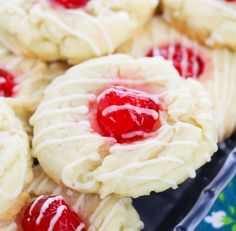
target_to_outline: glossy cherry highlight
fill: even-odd
[[[71,211],[69,207],[66,203],[61,195],[56,195],[52,196],[40,196],[33,201],[26,209],[23,214],[22,227],[24,231],[43,231],[47,230],[54,231],[74,231],[78,230],[82,231],[86,231],[85,227],[78,215]]]
[[[97,121],[101,130],[102,135],[107,136],[113,137],[120,143],[127,143],[140,140],[150,136],[150,133],[156,131],[160,126],[160,118],[159,113],[161,108],[159,103],[155,97],[149,94],[144,92],[131,89],[126,87],[114,86],[104,91],[98,96],[97,101]]]
[[[180,44],[181,43],[177,43],[173,45],[165,45],[160,47],[156,49],[152,49],[148,52],[146,56],[149,57],[153,57],[159,55],[160,55],[166,59],[172,61],[174,66],[182,77],[185,78],[191,77],[194,78],[199,78],[202,74],[204,70],[204,62],[201,56],[195,52],[191,49]]]
[[[13,96],[14,92],[14,88],[16,84],[15,83],[14,76],[9,72],[5,70],[0,68],[0,96],[9,97]]]
[[[85,7],[86,5],[90,0],[51,0],[52,2],[62,6],[65,8],[69,9],[73,9]]]

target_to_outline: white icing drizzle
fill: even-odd
[[[45,212],[53,202],[59,200],[63,200],[63,197],[60,195],[53,197],[47,199],[42,206],[40,210],[39,216],[38,216],[36,220],[36,224],[39,225],[42,219]],[[37,203],[39,201],[38,199]]]
[[[65,103],[69,101],[80,100],[80,99],[91,100],[95,100],[96,98],[97,97],[93,94],[75,94],[67,96],[66,96],[56,99],[52,99],[45,102],[41,104],[40,104],[39,108],[41,109],[51,106],[55,104]]]
[[[155,51],[154,54],[160,54],[158,47],[160,45],[169,44],[168,51],[169,56],[168,59],[171,60],[175,51],[175,43],[181,43],[183,50],[183,54],[182,65],[183,73],[186,73],[186,54],[187,48],[193,49],[193,57],[192,61],[194,65],[192,66],[193,78],[197,80],[207,87],[208,90],[215,105],[219,140],[223,140],[225,136],[230,134],[235,130],[236,122],[236,109],[232,111],[232,103],[235,95],[236,83],[233,79],[236,73],[236,55],[228,50],[224,49],[217,49],[211,50],[203,47],[196,42],[189,39],[185,36],[179,33],[169,26],[159,18],[153,20],[152,30],[160,24],[160,27],[164,27],[163,34],[164,32],[164,41],[154,34],[153,34],[150,42]],[[200,67],[197,61],[197,57],[198,55],[203,58],[204,64],[204,69],[202,75],[197,78],[197,74]],[[209,0],[206,2],[222,7],[226,9],[226,5],[222,4],[222,0],[218,1],[221,3],[216,3],[216,0]],[[133,42],[132,51],[134,55],[136,54],[139,46],[138,44],[139,40]],[[231,112],[231,116],[227,116],[228,112]],[[147,51],[144,49],[143,54]],[[182,75],[186,78],[185,74]]]
[[[25,183],[26,175],[26,174],[28,170],[28,140],[27,140],[22,128],[19,126],[18,122],[15,117],[5,104],[5,100],[0,97],[1,114],[0,116],[3,123],[7,125],[7,127],[8,127],[6,131],[3,130],[0,134],[0,142],[2,141],[4,143],[0,143],[0,146],[2,145],[3,149],[7,154],[8,150],[8,146],[4,146],[6,145],[6,141],[5,137],[9,135],[12,140],[14,137],[14,143],[16,146],[17,152],[14,160],[19,165],[15,168],[18,168],[18,176],[17,183],[14,187],[7,188],[5,183],[5,185],[1,185],[0,189],[0,193],[2,200],[11,199],[15,199],[19,196],[23,189]],[[2,163],[1,169],[2,173],[0,174],[5,174],[6,169],[5,168],[4,163]],[[14,169],[9,171],[14,171],[15,169],[14,165]],[[12,174],[14,173],[10,173],[8,174]],[[20,169],[19,167],[20,164]]]
[[[94,177],[95,179],[103,181],[116,178],[122,178],[137,181],[153,181],[158,180],[169,185],[173,188],[175,188],[177,187],[176,182],[171,180],[165,179],[163,177],[159,176],[144,175],[142,176],[129,176],[125,175],[125,172],[130,170],[130,169],[134,170],[135,168],[139,168],[144,167],[146,163],[149,163],[156,164],[160,162],[172,162],[178,165],[183,165],[184,163],[184,161],[178,158],[174,157],[167,156],[165,157],[160,157],[156,159],[144,161],[142,162],[135,162],[128,164],[124,167],[119,168],[119,169],[102,174],[98,174],[95,176]]]
[[[42,195],[37,198],[35,200],[32,204],[29,211],[29,215],[32,215],[32,212],[35,207],[40,200],[45,196]]]
[[[182,58],[181,62],[182,70],[183,70],[182,74],[184,78],[187,77],[187,73],[188,61],[188,55],[187,48],[188,50],[187,46],[183,46],[181,47],[182,51]],[[187,44],[186,43],[187,39],[186,41],[184,37],[183,42],[183,44]]]
[[[88,134],[86,135],[80,135],[74,136],[63,138],[54,139],[46,140],[45,142],[41,143],[35,147],[35,152],[36,154],[42,150],[43,149],[47,148],[49,145],[50,147],[53,146],[63,144],[71,142],[77,142],[83,140],[89,140],[95,138],[103,140],[105,139],[107,139],[96,134]]]
[[[193,68],[192,66],[193,70],[193,79],[196,79],[197,81],[197,75],[199,71],[199,67],[200,68],[197,61],[197,56],[199,48],[197,42],[193,42],[192,46],[193,48]]]
[[[22,74],[14,76],[17,83],[14,87],[14,91],[20,93],[21,89],[23,89],[25,85],[26,86],[30,86],[32,85],[34,81],[36,81],[37,74],[35,75],[39,70],[41,67],[40,63],[35,63],[34,67],[29,70],[24,70],[24,72]],[[41,88],[40,88],[35,92],[31,94],[33,95],[42,93],[43,89]],[[24,62],[23,58],[22,60],[22,64]],[[34,78],[31,77],[34,76]]]
[[[11,56],[12,58],[11,60],[7,60],[9,61],[4,65],[7,70],[11,70],[16,68],[16,67],[20,65],[20,64],[23,60],[24,59],[20,56]]]
[[[213,50],[212,53],[213,75],[213,89],[211,92],[212,97],[215,104],[217,118],[218,132],[219,139],[222,140],[227,132],[226,136],[230,134],[235,130],[236,122],[236,110],[232,110],[232,106],[231,103],[233,102],[236,88],[236,83],[233,79],[236,72],[236,58],[235,54],[231,53],[230,51],[224,50]],[[232,112],[231,116],[227,116],[229,112]]]
[[[79,211],[79,208],[81,204],[84,200],[85,198],[85,194],[80,194],[77,199],[75,203],[72,207],[72,210],[76,213],[80,212]]]
[[[96,56],[101,56],[102,54],[102,52],[100,48],[90,36],[80,31],[76,30],[74,30],[61,20],[60,20],[56,17],[55,17],[51,14],[44,12],[36,7],[35,6],[32,10],[32,12],[34,15],[35,16],[39,16],[39,18],[45,19],[57,25],[68,34],[74,36],[83,40],[91,47]]]
[[[88,112],[88,107],[86,106],[77,106],[79,107],[70,108],[56,109],[45,111],[41,113],[35,114],[32,118],[31,116],[30,123],[33,125],[39,120],[45,117],[55,116],[53,115],[58,114],[56,115],[61,114],[74,113],[79,114],[87,114]]]
[[[103,209],[109,201],[110,199],[109,195],[108,197],[107,197],[100,202],[96,209],[90,217],[89,220],[92,225],[94,223],[96,219],[99,214]]]
[[[70,172],[71,169],[78,166],[84,162],[89,161],[98,161],[99,159],[99,157],[97,153],[90,153],[92,154],[85,156],[87,157],[82,157],[78,158],[72,162],[66,165],[63,170],[61,174],[61,178],[64,184],[71,188],[77,189],[81,189],[81,190],[86,189],[90,189],[95,186],[95,181],[79,182],[77,181],[75,182],[70,179],[67,178],[67,172]]]
[[[88,230],[93,230],[94,227],[99,227],[99,230],[106,230],[105,228],[115,214],[119,209],[120,206],[125,206],[125,204],[131,205],[131,199],[116,199],[112,197],[108,197],[100,201],[98,205],[92,213],[88,215],[89,223]],[[78,197],[75,201],[69,199],[72,211],[79,213],[83,211],[82,209],[80,212],[80,208],[86,208],[87,204],[82,204],[85,200],[88,195],[86,194],[78,194],[70,190],[69,196],[68,194],[68,190],[64,189],[60,187],[56,187],[54,191],[50,195],[59,194],[64,195],[71,197]],[[66,208],[63,204],[59,208],[58,206],[56,213],[50,222],[48,230],[52,231],[61,215]],[[33,192],[41,192],[36,188],[43,182],[48,178],[43,171],[34,181],[38,184],[32,184],[35,186],[30,187],[29,190],[33,190]],[[108,206],[110,210],[107,210],[103,220],[101,221],[100,214],[103,214],[103,211],[106,206]],[[143,226],[142,222],[138,222],[134,224],[134,228],[139,230]],[[86,227],[82,222],[75,230],[81,230]],[[35,206],[43,196],[41,196],[34,201]],[[111,209],[110,206],[111,202],[112,204]],[[32,210],[35,208],[33,207],[30,209]],[[45,185],[45,189],[48,187]]]
[[[122,138],[124,139],[128,139],[133,138],[137,136],[140,136],[144,138],[153,137],[151,136],[157,135],[158,132],[150,133],[144,132],[140,130],[135,130],[137,131],[134,131],[127,133],[121,135]]]
[[[67,207],[64,205],[60,205],[57,209],[55,216],[51,219],[50,224],[48,230],[49,231],[53,231],[55,225],[60,218],[62,214],[64,211],[65,210],[67,210]],[[37,221],[36,222],[37,224]]]
[[[160,96],[165,94],[165,91],[164,91],[160,94],[151,94],[140,91],[133,89],[128,88],[128,92],[125,92],[122,87],[115,86],[117,87],[113,88],[110,88],[105,90],[100,94],[97,97],[97,103],[98,103],[107,95],[111,93],[115,90],[115,91],[120,93],[120,97],[123,98],[127,96],[137,96],[145,98],[147,98],[151,99],[154,103],[159,104],[160,104],[159,98]]]
[[[84,227],[85,229],[85,226],[82,222],[76,229],[76,231],[81,231]]]
[[[136,106],[130,105],[132,104],[128,104],[126,105],[112,105],[107,107],[102,111],[102,115],[104,116],[108,116],[111,113],[122,110],[131,110],[135,111],[138,115],[144,114],[152,116],[154,120],[158,119],[158,113],[154,110],[150,109],[142,108]]]
[[[50,92],[57,91],[60,89],[66,88],[72,85],[78,84],[80,87],[82,83],[83,84],[95,85],[102,84],[100,85],[108,84],[130,84],[138,86],[141,85],[148,83],[146,82],[151,82],[155,80],[155,78],[151,79],[150,77],[149,79],[150,81],[147,80],[147,81],[135,79],[134,80],[124,79],[114,79],[116,78],[110,79],[95,78],[85,79],[80,78],[82,79],[77,78],[79,79],[74,79],[66,81],[62,82],[64,83],[54,84],[53,87],[51,87],[49,86],[45,91],[45,93]]]
[[[106,227],[109,221],[110,220],[111,220],[115,213],[119,208],[121,206],[124,199],[119,199],[113,206],[109,213],[105,218],[103,222],[101,227],[99,229],[100,231],[105,230],[106,230]]]
[[[78,127],[79,130],[82,127],[87,129],[85,130],[89,130],[90,126],[90,122],[88,121],[81,121],[77,123],[71,122],[64,123],[52,125],[49,126],[45,129],[41,131],[35,135],[33,141],[33,145],[36,145],[41,138],[45,135],[56,130],[64,129],[64,128],[68,129],[74,127],[72,128]]]
[[[46,97],[44,103],[39,106],[38,110],[31,120],[31,124],[35,125],[36,131],[34,142],[34,150],[37,155],[45,154],[50,147],[54,150],[63,145],[71,144],[71,149],[68,153],[73,159],[64,165],[60,176],[63,183],[73,189],[80,190],[97,190],[96,187],[102,185],[106,181],[114,179],[114,181],[119,180],[130,181],[136,185],[142,181],[146,182],[150,181],[151,185],[155,182],[161,182],[173,188],[177,188],[177,181],[171,179],[168,175],[173,168],[185,168],[190,177],[194,177],[195,172],[190,163],[185,163],[185,160],[175,157],[174,148],[180,149],[179,147],[195,149],[199,147],[197,140],[186,140],[186,138],[172,141],[170,137],[158,140],[159,133],[152,139],[133,143],[129,145],[113,145],[109,150],[109,156],[122,154],[129,151],[138,152],[135,161],[126,163],[123,166],[111,167],[115,170],[108,170],[99,163],[102,159],[99,147],[103,148],[102,144],[106,144],[107,138],[94,133],[90,134],[90,131],[83,131],[77,135],[74,128],[72,134],[63,130],[63,134],[60,130],[66,128],[69,130],[73,125],[71,121],[73,113],[78,112],[73,108],[68,108],[74,106],[74,100],[83,98],[83,102],[79,102],[79,109],[84,108],[83,113],[88,114],[88,103],[90,99],[89,92],[93,92],[111,83],[119,83],[126,84],[127,82],[131,83],[140,84],[139,80],[132,80],[97,78],[88,78],[80,77],[79,73],[83,74],[90,68],[89,64],[82,64],[79,66],[75,67],[68,71],[66,76],[71,78],[59,77],[46,91]],[[167,104],[179,97],[180,98],[191,97],[189,88],[183,85],[182,89],[174,91],[170,86],[171,91],[165,90],[165,103]],[[140,113],[147,113],[157,119],[159,115],[155,110],[138,108],[134,106],[126,105],[119,107],[108,107],[103,112],[105,116],[115,110],[131,108]],[[155,166],[155,164],[162,165],[169,164],[170,168],[166,173],[151,174],[147,173],[140,173],[140,169],[150,166]],[[141,81],[144,84],[153,83],[155,87],[160,82],[163,89],[165,86],[165,81],[170,81],[168,78],[174,79],[172,75],[168,76],[153,76]],[[195,132],[200,139],[202,129],[189,123],[172,122],[178,124],[181,128]],[[91,147],[92,151],[83,156],[79,154],[80,139],[82,144],[89,145],[92,140],[97,146]],[[76,173],[76,170],[85,163],[85,169],[87,163],[92,163],[99,166],[94,171],[86,170],[82,173]],[[47,119],[46,117],[51,116],[50,121],[59,114],[65,115],[65,120],[52,121],[53,125],[49,124],[41,126]],[[165,149],[167,146],[171,153],[164,153],[165,156],[158,155],[159,149]],[[150,150],[150,158],[145,159],[144,154],[139,153],[143,148],[145,152]],[[203,93],[199,101],[206,103],[209,101]],[[170,125],[173,133],[178,130],[178,126]],[[177,107],[171,110],[175,110],[176,114],[180,113],[182,109]],[[73,71],[78,73],[77,78],[73,78]],[[138,174],[129,174],[137,169]],[[78,144],[78,148],[74,149],[73,144]],[[86,120],[86,116],[81,116],[82,120]],[[71,91],[65,90],[71,86]],[[98,102],[104,96],[100,95]],[[76,152],[78,156],[72,157]],[[130,136],[135,134],[124,134]],[[176,81],[181,80],[176,77]],[[60,104],[65,102],[65,106]],[[108,70],[113,73],[111,68]],[[83,89],[83,83],[86,87]]]
[[[169,55],[168,60],[172,61],[173,57],[173,56],[176,52],[176,43],[177,45],[179,40],[180,41],[182,52],[181,69],[182,67],[182,77],[186,78],[187,77],[188,61],[188,49],[192,49],[193,51],[193,55],[192,60],[193,64],[192,69],[193,76],[190,76],[194,79],[197,79],[197,74],[199,70],[199,65],[197,61],[197,57],[199,53],[199,47],[197,43],[190,40],[185,36],[181,35],[181,37],[178,37],[175,30],[170,28],[168,32],[169,36],[167,37],[169,38],[168,43],[169,44],[168,51]],[[158,46],[157,48],[155,43],[155,49],[158,50]]]
[[[69,13],[84,17],[86,19],[90,22],[95,25],[95,27],[99,29],[102,34],[104,38],[104,40],[107,45],[108,50],[109,54],[112,54],[114,50],[115,49],[111,38],[108,32],[105,28],[103,24],[98,20],[95,19],[88,14],[84,13],[83,11],[73,10],[68,10]]]

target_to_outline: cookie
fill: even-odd
[[[0,221],[7,220],[11,219],[14,215],[16,215],[29,199],[29,195],[25,190],[26,185],[30,182],[32,177],[31,166],[31,162],[29,150],[29,144],[27,135],[24,131],[21,123],[15,116],[13,112],[5,103],[1,98],[0,100],[0,154],[1,170],[0,193]]]
[[[115,49],[132,36],[150,18],[158,4],[158,0],[129,0],[131,1],[122,0],[118,1],[112,0],[68,0],[64,1],[60,0],[43,0],[39,1],[29,0],[13,0],[9,2],[1,1],[0,8],[0,40],[14,52],[22,54],[29,57],[36,57],[46,61],[65,60],[73,64],[95,57],[113,53]]]
[[[16,220],[12,220],[8,221],[0,221],[0,231],[16,231],[17,229],[17,225],[15,221]]]
[[[209,49],[188,38],[171,27],[160,17],[156,17],[151,22],[139,35],[131,41],[125,44],[119,51],[122,53],[127,53],[137,58],[147,56],[151,57],[160,55],[166,59],[172,61],[175,67],[183,78],[191,77],[197,80],[205,86],[210,95],[215,107],[218,132],[218,137],[220,141],[224,140],[234,132],[236,128],[236,111],[232,104],[236,99],[235,93],[236,91],[236,54],[226,49]]]
[[[58,183],[62,184],[81,192],[98,193],[103,198],[109,194],[134,197],[148,194],[152,191],[159,192],[169,188],[174,188],[189,177],[195,177],[195,170],[209,160],[216,148],[216,131],[212,105],[207,93],[199,83],[191,79],[185,80],[180,78],[178,73],[170,63],[162,58],[141,58],[136,60],[126,55],[115,55],[87,61],[70,69],[62,76],[56,79],[47,89],[44,97],[30,121],[34,127],[33,150],[34,157],[37,157],[44,171]]]
[[[236,3],[235,1],[219,0],[162,0],[162,4],[165,18],[175,27],[182,32],[194,39],[208,46],[215,48],[227,48],[231,49],[235,51],[236,49]]]
[[[137,231],[143,229],[143,224],[140,219],[129,198],[115,198],[113,195],[102,200],[95,194],[80,194],[66,188],[61,188],[55,183],[37,166],[34,170],[35,175],[34,180],[28,189],[32,196],[37,198],[41,197],[41,201],[43,197],[42,195],[54,195],[54,197],[49,197],[49,200],[44,203],[49,205],[43,214],[49,213],[50,207],[50,203],[54,203],[57,201],[52,201],[48,203],[50,199],[56,197],[61,201],[64,199],[68,204],[70,209],[80,217],[80,221],[76,224],[81,227],[82,231],[85,226],[87,231],[95,231],[99,230],[108,231],[119,231],[124,230]],[[24,220],[29,217],[27,210],[24,214],[23,223],[26,227],[25,231],[28,231],[27,226],[30,223],[31,231],[35,222],[24,223]],[[41,222],[38,224],[42,230],[46,230],[48,225],[47,221],[45,225],[44,217],[42,217]],[[42,206],[39,199],[37,203],[33,203],[34,207],[31,214],[37,213],[36,208]],[[56,227],[65,217],[58,216],[57,222],[55,222],[55,230],[59,230]],[[73,220],[69,219],[69,222],[63,222],[69,224]],[[56,210],[59,211],[60,207]],[[75,230],[74,228],[69,230]],[[32,221],[32,216],[30,216]]]
[[[7,102],[14,110],[17,115],[22,121],[27,132],[30,134],[31,129],[28,123],[29,118],[35,110],[43,94],[45,87],[58,75],[62,74],[66,69],[67,65],[60,63],[54,63],[48,64],[36,59],[27,59],[21,56],[14,55],[1,45],[0,48],[0,97],[4,97]]]

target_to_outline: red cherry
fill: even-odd
[[[26,209],[23,216],[22,225],[24,231],[74,231],[78,230],[82,231],[86,231],[85,227],[78,215],[71,211],[69,207],[66,203],[61,195],[55,195],[53,196],[40,196],[33,201]]]
[[[16,85],[14,81],[14,76],[12,74],[5,70],[0,68],[0,96],[10,97],[13,96],[14,92],[14,86]]]
[[[99,126],[101,130],[102,135],[107,136],[113,137],[120,143],[128,143],[133,141],[137,141],[147,137],[152,132],[156,131],[160,126],[160,119],[159,117],[160,105],[154,97],[144,92],[131,89],[124,87],[116,86],[105,90],[98,96],[97,101],[97,121]]]
[[[224,0],[227,2],[236,2],[236,0]]]
[[[90,0],[50,0],[53,2],[57,4],[61,5],[66,8],[69,9],[73,9],[85,7],[86,5],[89,1]]]
[[[200,55],[196,54],[192,49],[185,47],[182,45],[178,43],[174,44],[176,45],[165,45],[160,47],[156,49],[152,49],[148,52],[146,56],[149,57],[153,57],[157,55],[161,55],[163,57],[168,60],[172,60],[173,64],[178,71],[180,75],[184,78],[192,77],[193,78],[199,78],[202,74],[204,70],[204,62]]]

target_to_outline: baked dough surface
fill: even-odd
[[[38,1],[30,0],[12,0],[10,1],[0,0],[0,40],[14,52],[22,54],[29,57],[37,57],[43,60],[47,61],[66,60],[73,64],[95,57],[113,53],[116,48],[135,34],[152,15],[158,4],[158,0],[100,0],[91,0],[84,8],[78,9],[65,9],[51,5],[49,0],[42,0]]]
[[[215,48],[228,48],[236,51],[236,3],[230,3],[223,0],[162,0],[162,4],[164,12],[165,18],[175,27],[192,38],[193,39],[197,40],[206,45]]]
[[[45,91],[45,95],[36,112],[31,119],[31,123],[34,127],[34,136],[33,140],[34,154],[38,159],[45,172],[59,184],[63,184],[80,192],[99,193],[102,198],[111,194],[135,197],[148,194],[152,191],[159,192],[171,187],[176,188],[178,184],[182,182],[189,177],[195,177],[195,170],[210,160],[211,156],[217,148],[216,130],[212,104],[207,93],[199,83],[191,79],[185,80],[179,77],[178,73],[170,63],[160,57],[154,58],[141,58],[137,60],[125,55],[114,55],[85,62],[70,69],[62,76],[56,79]],[[114,142],[114,138],[102,136],[93,130],[89,118],[89,103],[96,98],[95,92],[114,85],[114,84],[135,87],[142,85],[149,87],[154,97],[161,100],[163,109],[159,114],[162,126],[151,138],[129,144],[116,144],[109,146],[107,144]]]
[[[188,38],[174,29],[174,28],[169,25],[160,17],[155,17],[140,33],[139,35],[122,46],[119,50],[120,53],[125,53],[131,55],[136,58],[143,57],[152,49],[157,56],[160,55],[160,48],[164,46],[169,46],[169,55],[168,59],[172,61],[172,57],[176,50],[175,45],[177,44],[182,46],[182,53],[181,62],[183,69],[183,74],[187,73],[186,54],[189,48],[193,54],[193,58],[196,66],[194,73],[191,77],[199,81],[207,90],[210,95],[215,108],[217,124],[218,136],[219,142],[229,137],[236,130],[236,108],[231,106],[236,102],[236,54],[226,49],[209,49]],[[197,71],[199,67],[196,63],[198,56],[203,60],[203,70],[199,77],[197,75]],[[189,76],[181,76],[185,78]]]
[[[29,145],[28,138],[20,122],[16,117],[12,110],[8,107],[4,100],[0,98],[0,161],[1,165],[0,184],[0,221],[4,220],[8,220],[18,213],[28,200],[30,199],[28,193],[25,192],[25,188],[27,184],[31,182],[32,177],[31,166],[31,161],[29,149]]]

